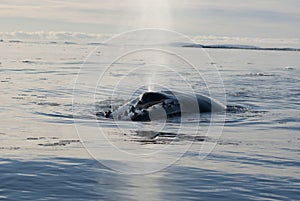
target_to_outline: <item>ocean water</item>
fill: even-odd
[[[252,200],[298,200],[300,188],[300,62],[299,51],[265,50],[218,48],[207,49],[173,46],[168,46],[168,50],[194,56],[199,59],[196,68],[200,73],[193,72],[193,68],[178,57],[160,50],[147,49],[123,56],[113,61],[105,55],[113,54],[115,46],[92,43],[71,43],[4,41],[0,45],[0,76],[1,100],[0,111],[1,118],[0,135],[0,200]],[[233,112],[197,117],[191,116],[181,122],[148,122],[144,123],[123,121],[115,121],[98,117],[97,113],[113,106],[119,105],[149,88],[153,90],[170,89],[208,94],[224,104],[240,108]],[[164,62],[159,67],[155,61]]]

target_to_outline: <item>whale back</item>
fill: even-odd
[[[221,112],[226,110],[226,107],[217,101],[205,95],[201,94],[194,94],[178,92],[172,92],[172,100],[175,100],[180,107],[181,107],[181,111],[184,113],[198,113],[217,112]]]

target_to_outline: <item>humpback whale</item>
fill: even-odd
[[[138,97],[121,106],[115,110],[110,110],[103,113],[106,118],[121,120],[142,121],[148,121],[178,117],[185,115],[191,114],[204,113],[219,112],[226,111],[226,107],[220,103],[207,96],[200,94],[191,94],[179,92],[169,91],[159,91],[157,92],[146,92],[142,94]]]

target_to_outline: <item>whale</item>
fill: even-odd
[[[167,119],[184,116],[189,114],[221,112],[226,111],[226,106],[215,100],[205,95],[201,94],[188,93],[171,91],[152,91],[148,92],[145,92],[121,106],[113,110],[104,111],[103,116],[107,118],[119,120],[144,121],[151,121],[156,120]]]

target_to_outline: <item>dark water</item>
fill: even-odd
[[[151,175],[143,176],[127,176],[114,173],[102,167],[96,161],[89,159],[63,158],[52,158],[44,161],[34,160],[26,161],[22,160],[6,159],[1,159],[1,175],[2,179],[1,186],[1,198],[6,198],[16,200],[30,199],[31,200],[57,200],[57,199],[70,200],[136,200],[136,198],[154,200],[216,200],[223,199],[227,200],[231,199],[248,200],[297,200],[298,196],[299,180],[294,178],[281,176],[273,177],[262,175],[228,173],[198,168],[181,167],[175,166],[169,168],[165,171]],[[295,184],[294,188],[291,188],[291,183]],[[150,183],[138,183],[142,181]],[[273,192],[276,188],[276,194]]]
[[[121,69],[104,77],[105,87],[97,88],[86,83],[76,77],[86,57],[95,47],[90,45],[68,44],[47,44],[1,43],[0,72],[1,101],[0,112],[1,116],[0,139],[0,200],[163,200],[298,200],[300,185],[300,129],[299,125],[300,115],[300,84],[299,52],[209,49],[208,53],[212,57],[224,83],[227,104],[247,108],[243,111],[227,113],[224,120],[222,115],[215,117],[219,127],[225,121],[221,136],[214,130],[207,136],[211,116],[202,116],[200,124],[192,117],[182,124],[180,132],[177,123],[168,122],[160,133],[156,131],[162,128],[162,123],[138,124],[120,122],[118,128],[111,120],[99,120],[96,116],[95,104],[109,99],[108,95],[114,85],[108,85],[126,74],[132,66],[145,67],[148,62],[144,60],[125,60],[116,65]],[[97,78],[100,65],[110,62],[102,58],[100,53],[96,53],[94,57],[85,62],[83,74],[89,76],[94,73]],[[182,67],[186,77],[193,85],[196,91],[206,93],[203,82]],[[112,98],[120,98],[125,100],[132,95],[130,91],[135,82],[126,81],[127,86],[121,85],[120,94]],[[204,144],[213,146],[213,151],[206,157],[200,158]],[[110,145],[117,147],[122,151],[121,156],[113,152]],[[193,48],[185,50],[190,54],[198,54],[199,50]],[[138,92],[147,88],[147,81],[134,91]],[[184,87],[184,82],[175,80],[177,87]],[[138,75],[134,72],[128,76],[134,80]],[[212,66],[210,61],[204,60],[203,65]],[[111,144],[101,141],[108,138]],[[75,98],[73,91],[76,81]],[[199,126],[195,135],[195,125]],[[158,76],[165,75],[163,71]],[[89,95],[93,90],[93,96]]]

